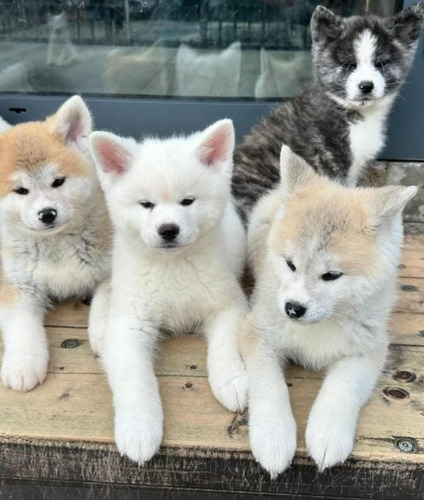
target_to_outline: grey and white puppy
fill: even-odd
[[[364,167],[378,155],[384,145],[387,117],[396,96],[409,71],[415,54],[423,20],[423,5],[420,1],[390,18],[382,18],[370,15],[341,18],[320,5],[314,10],[311,23],[314,81],[306,91],[293,99],[278,106],[255,126],[236,150],[233,180],[233,191],[239,209],[245,220],[256,201],[279,182],[279,155],[283,142],[304,159],[318,172],[348,185],[355,185]]]

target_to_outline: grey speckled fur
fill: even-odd
[[[352,154],[349,135],[350,125],[363,120],[360,107],[354,108],[344,103],[346,96],[345,84],[354,58],[354,43],[364,30],[369,30],[377,41],[375,57],[382,61],[390,60],[390,63],[379,68],[386,82],[385,95],[396,94],[406,77],[413,60],[422,24],[423,11],[422,4],[416,4],[389,19],[384,19],[373,16],[355,16],[343,19],[322,7],[317,7],[311,20],[311,30],[313,42],[314,81],[304,93],[278,106],[255,126],[236,149],[233,182],[233,193],[240,212],[245,220],[257,200],[276,185],[279,179],[279,157],[282,144],[286,144],[320,173],[345,183],[352,163]],[[376,147],[375,157],[379,152]]]

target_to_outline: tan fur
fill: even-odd
[[[259,337],[256,327],[255,329],[252,325],[255,321],[252,313],[248,315],[248,316],[242,324],[239,330],[238,335],[238,342],[240,353],[243,359],[247,359],[256,349],[259,342]]]
[[[283,218],[274,222],[270,244],[275,252],[283,254],[289,241],[306,242],[311,241],[314,237],[331,252],[336,255],[344,272],[348,274],[368,274],[374,271],[376,264],[376,234],[373,230],[373,221],[372,214],[365,190],[358,189],[354,192],[329,181],[325,178],[316,176],[307,185],[294,193],[286,203]]]
[[[75,175],[89,175],[90,168],[81,155],[65,144],[61,136],[51,132],[51,125],[55,116],[49,118],[44,122],[31,122],[18,125],[7,130],[0,137],[0,198],[14,189],[13,174],[20,170],[34,172],[48,162],[56,164],[59,170],[64,176]]]

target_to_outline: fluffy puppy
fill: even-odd
[[[87,137],[92,128],[91,116],[82,98],[75,96],[65,102],[55,114],[42,122],[25,123],[6,129],[0,136],[0,217],[1,253],[0,324],[2,330],[5,351],[1,370],[2,384],[16,390],[27,391],[43,381],[46,375],[48,362],[48,347],[43,321],[45,312],[52,299],[61,300],[71,297],[85,297],[91,295],[107,276],[109,257],[109,230],[107,214],[102,194],[90,156]],[[94,298],[94,311],[98,299]]]
[[[252,214],[248,236],[249,259],[256,279],[252,310],[241,329],[241,346],[249,377],[250,441],[254,456],[273,477],[288,468],[296,449],[296,424],[291,410],[288,390],[281,367],[289,359],[315,370],[326,370],[326,377],[309,416],[306,432],[306,442],[309,453],[321,470],[344,461],[353,448],[356,425],[360,410],[370,396],[385,363],[388,343],[386,324],[395,296],[397,269],[403,237],[401,212],[405,205],[416,193],[417,187],[347,188],[318,175],[299,157],[284,146],[281,155],[281,185],[260,201]]]
[[[112,273],[110,310],[104,339],[93,333],[102,330],[93,325],[91,343],[101,354],[114,398],[115,416],[115,439],[119,451],[139,463],[149,460],[157,451],[162,439],[163,415],[157,380],[154,373],[154,353],[161,331],[185,332],[194,330],[205,334],[208,344],[207,363],[211,388],[217,399],[231,411],[243,409],[247,399],[247,378],[244,366],[238,352],[236,333],[247,312],[247,303],[237,279],[243,271],[245,252],[245,237],[242,223],[237,215],[230,196],[234,132],[231,120],[221,120],[203,131],[187,137],[176,137],[164,140],[146,139],[140,143],[103,132],[94,132],[90,137],[90,144],[115,230]]]

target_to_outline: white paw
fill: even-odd
[[[158,417],[152,414],[132,412],[133,413],[123,413],[115,416],[115,439],[117,447],[121,455],[125,455],[140,465],[149,460],[155,455],[159,448],[162,438],[163,433],[162,424],[162,416]]]
[[[263,420],[259,422],[251,421],[249,427],[250,431],[250,441],[252,452],[255,458],[266,471],[274,478],[279,474],[285,471],[292,461],[296,450],[296,425],[294,419],[288,421],[271,419],[269,420]]]
[[[355,426],[339,417],[335,418],[330,415],[319,415],[317,414],[310,417],[307,427],[305,436],[308,453],[316,463],[320,471],[345,461],[353,449],[354,441]]]
[[[226,408],[231,411],[241,411],[247,406],[248,390],[248,378],[247,373],[241,361],[240,360],[238,368],[224,368],[219,372],[216,368],[214,372],[209,374],[209,382],[213,393],[217,400]]]
[[[88,331],[89,340],[90,348],[93,354],[94,355],[100,357],[102,352],[103,346],[104,337],[105,329],[102,327],[95,328],[90,325]]]
[[[13,354],[5,353],[3,359],[1,373],[2,381],[4,386],[19,391],[29,391],[39,384],[43,382],[47,374],[48,358],[48,351],[40,353],[39,351],[30,354],[16,353]]]

